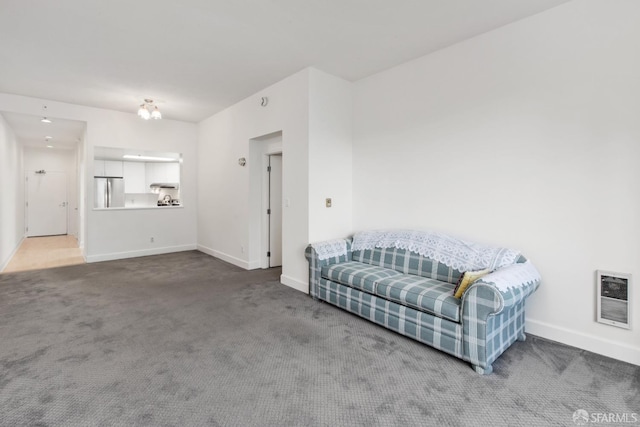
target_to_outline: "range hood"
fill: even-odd
[[[150,189],[154,190],[167,189],[179,189],[179,183],[153,183],[150,185]]]

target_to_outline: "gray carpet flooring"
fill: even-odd
[[[0,426],[206,426],[477,425],[510,426],[574,425],[573,412],[626,414],[628,420],[640,412],[640,367],[531,336],[524,342],[517,342],[494,364],[494,375],[478,376],[468,364],[398,335],[278,283],[280,269],[246,271],[196,251],[45,270],[0,275]]]

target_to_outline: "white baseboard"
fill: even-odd
[[[89,263],[107,261],[130,258],[162,254],[192,250],[196,250],[198,248],[194,243],[190,245],[185,245],[165,247],[132,251],[85,256],[86,262]]]
[[[289,276],[281,275],[280,278],[280,282],[285,285],[304,293],[308,294],[309,292],[309,288],[308,283],[303,282],[293,278]]]
[[[248,264],[248,269],[251,270],[258,269],[262,268],[262,265],[260,261],[259,260],[257,261],[249,261]]]
[[[0,267],[0,271],[4,270],[15,255],[25,239],[25,236],[23,236],[3,263]]]
[[[202,245],[198,245],[197,249],[202,252],[248,270],[261,268],[261,264],[260,261],[248,262]],[[309,291],[309,287],[307,283],[282,274],[280,277],[280,282],[285,285],[307,294]]]
[[[224,253],[202,245],[197,244],[197,250],[214,257],[230,263],[246,270],[252,269],[250,263],[246,261],[230,255]]]
[[[526,320],[525,327],[525,332],[538,336],[589,351],[595,353],[640,366],[640,348],[590,335],[534,320]]]

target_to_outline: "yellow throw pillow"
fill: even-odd
[[[487,269],[477,271],[468,271],[463,274],[460,278],[454,289],[454,298],[461,298],[467,288],[477,280],[491,272]]]

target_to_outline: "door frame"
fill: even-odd
[[[283,154],[283,177],[286,167],[284,163],[283,132],[280,130],[249,139],[249,157],[246,162],[249,167],[249,209],[250,215],[247,247],[241,241],[239,253],[241,254],[248,248],[247,269],[269,269],[269,261],[267,255],[269,245],[268,234],[268,218],[266,214],[268,206],[268,195],[269,187],[267,169],[270,155]],[[283,182],[283,201],[285,197],[284,192],[285,188]],[[283,232],[283,250],[285,245]],[[283,258],[283,266],[285,261]]]
[[[284,203],[282,195],[283,191],[282,186],[282,176],[283,158],[282,153],[269,155],[269,167],[268,171],[269,179],[269,192],[268,196],[269,204],[269,213],[267,220],[269,224],[268,231],[269,236],[268,245],[268,254],[269,268],[278,267],[282,267],[282,217],[284,212],[282,210]],[[279,163],[280,167],[276,169],[279,174],[279,188],[274,183],[274,165]],[[279,224],[280,237],[276,237],[273,226]],[[274,195],[279,200],[280,206],[274,203]],[[274,262],[274,252],[278,257],[278,262]],[[275,241],[278,244],[272,245]],[[276,196],[279,192],[279,197]]]
[[[262,212],[261,219],[262,227],[261,268],[264,269],[270,268],[270,260],[267,254],[270,250],[270,219],[267,213],[270,203],[270,178],[268,170],[271,155],[277,155],[284,156],[281,149],[276,150],[267,150],[262,157]],[[282,168],[284,170],[284,164]]]

